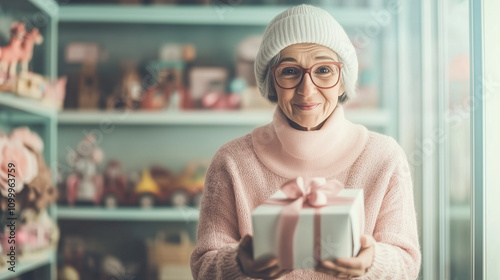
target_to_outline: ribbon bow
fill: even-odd
[[[321,256],[320,223],[320,219],[319,208],[333,203],[338,204],[348,204],[353,202],[353,198],[343,197],[337,197],[338,193],[344,189],[344,185],[340,182],[336,180],[332,180],[328,181],[324,178],[320,177],[310,178],[299,177],[289,181],[280,187],[281,191],[287,196],[283,199],[271,198],[265,201],[265,205],[283,205],[278,225],[278,232],[280,239],[278,246],[278,251],[279,255],[278,262],[281,269],[294,269],[293,250],[293,242],[295,230],[297,224],[301,209],[311,207],[316,209],[314,217],[314,260],[319,261]]]

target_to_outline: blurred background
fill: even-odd
[[[264,0],[0,0],[0,11],[0,136],[18,139],[28,147],[27,166],[36,158],[42,160],[34,168],[33,183],[26,180],[24,189],[17,189],[23,201],[16,205],[15,213],[20,219],[17,235],[23,237],[17,257],[16,274],[8,270],[7,230],[1,237],[2,247],[0,279],[190,279],[189,256],[195,241],[199,202],[207,166],[212,156],[221,145],[271,121],[274,106],[259,95],[253,72],[253,65],[265,28],[272,18],[292,5],[306,3],[322,7],[333,15],[346,30],[356,49],[359,62],[358,96],[345,106],[347,118],[368,128],[395,138],[405,150],[413,176],[415,199],[423,257],[421,279],[470,279],[471,248],[470,193],[470,119],[469,2],[464,0],[426,1],[380,0],[324,0],[304,1]],[[7,54],[21,47],[19,65],[12,71]],[[2,230],[7,223],[8,204],[2,205]],[[0,144],[0,152],[7,154],[7,144]],[[43,148],[34,148],[38,140],[43,141]],[[42,179],[51,182],[52,187],[38,182]]]

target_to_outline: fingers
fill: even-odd
[[[253,278],[270,279],[275,279],[280,277],[285,274],[291,272],[289,271],[280,269],[278,265],[278,261],[276,257],[272,257],[264,258],[257,260],[253,260],[253,240],[250,235],[246,235],[241,239],[238,249],[238,257],[244,273]]]

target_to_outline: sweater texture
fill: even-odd
[[[242,237],[252,233],[251,212],[289,180],[299,176],[313,176],[339,180],[348,189],[364,189],[365,233],[373,236],[376,241],[372,265],[364,276],[355,279],[417,279],[421,261],[413,197],[412,181],[405,154],[394,139],[368,130],[363,126],[354,124],[345,119],[343,109],[339,104],[319,131],[300,131],[291,127],[278,106],[270,124],[257,128],[251,133],[223,145],[214,156],[207,173],[201,205],[197,234],[197,244],[191,256],[191,268],[194,279],[252,279],[244,275],[236,259],[238,244]],[[312,270],[295,270],[280,279],[338,279],[331,276]]]

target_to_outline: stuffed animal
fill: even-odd
[[[10,138],[2,132],[0,132],[0,192],[3,197],[7,198],[9,192],[9,188],[12,188],[16,194],[20,193],[23,189],[24,185],[32,181],[38,174],[38,166],[36,156],[26,146],[22,140],[16,137]],[[2,209],[6,209],[6,201],[2,199]],[[38,139],[24,139],[25,141],[38,142]],[[40,144],[36,143],[35,146]]]
[[[97,141],[94,135],[88,134],[77,144],[77,151],[71,151],[68,157],[75,172],[68,176],[66,181],[67,193],[67,200],[69,205],[72,205],[76,202],[99,205],[101,199],[103,186],[103,176],[97,173],[97,165],[101,163],[103,159],[103,152],[97,145]]]
[[[15,185],[16,193],[16,201],[22,207],[29,207],[41,211],[56,200],[57,196],[57,190],[52,183],[51,172],[43,157],[43,142],[39,136],[26,127],[21,127],[13,130],[9,138],[7,140],[6,135],[0,136],[0,152],[4,156],[0,156],[0,162],[2,162],[0,169],[0,188],[4,197],[1,201],[1,208],[5,210],[7,205],[8,185],[6,184],[9,171],[2,168],[7,166],[7,162],[15,162],[16,181]]]

